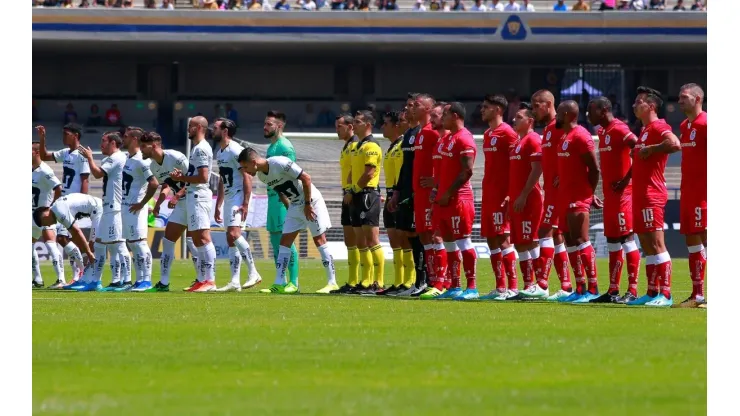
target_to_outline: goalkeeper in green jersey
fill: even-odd
[[[281,112],[272,110],[268,112],[264,124],[264,137],[270,139],[271,143],[267,149],[266,154],[266,158],[277,156],[285,156],[295,163],[296,159],[295,150],[291,142],[283,136],[286,119],[285,114]],[[266,228],[270,235],[270,239],[275,261],[277,262],[277,256],[283,231],[283,226],[286,216],[287,210],[281,201],[279,195],[275,191],[268,187],[268,207]],[[291,283],[298,288],[298,265],[299,255],[294,243],[291,247],[292,254],[288,267],[288,272]]]

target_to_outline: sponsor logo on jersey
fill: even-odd
[[[509,160],[521,160],[522,158],[522,156],[520,155],[513,155],[515,156],[510,156]]]
[[[605,152],[611,151],[612,149],[612,147],[610,146],[605,146],[607,147],[603,147],[600,151]]]

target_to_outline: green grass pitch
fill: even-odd
[[[315,295],[277,296],[250,292],[190,294],[179,291],[193,279],[192,263],[182,260],[173,267],[172,292],[158,294],[33,291],[33,412],[40,414],[89,415],[417,415],[443,414],[618,415],[632,414],[673,415],[706,414],[707,319],[705,310],[653,309],[620,306],[434,301]],[[312,293],[326,282],[320,261],[301,261],[303,293]],[[677,302],[687,297],[691,289],[686,260],[674,260],[674,291]],[[489,260],[479,260],[479,291],[489,292],[493,282]],[[268,287],[274,276],[274,267],[265,261],[257,264],[264,280],[260,287]],[[228,262],[218,261],[218,284],[225,284],[228,278]],[[606,261],[599,261],[601,289],[608,288]],[[346,261],[337,265],[340,285],[346,278]],[[392,283],[392,263],[386,264],[386,284]],[[53,274],[49,265],[41,270],[49,284]],[[154,264],[154,282],[158,280],[159,264]],[[642,274],[640,292],[645,288]]]

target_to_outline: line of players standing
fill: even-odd
[[[391,142],[384,161],[387,195],[383,215],[393,253],[395,281],[391,287],[384,288],[381,259],[367,256],[376,247],[381,201],[379,189],[380,149],[372,137],[372,117],[364,112],[336,117],[336,133],[345,143],[340,156],[341,180],[345,195],[341,218],[350,266],[348,283],[331,293],[400,296],[418,296],[422,299],[489,299],[498,301],[532,299],[579,303],[618,303],[631,305],[672,306],[671,260],[664,243],[664,210],[668,197],[664,174],[668,154],[682,150],[680,220],[688,247],[692,294],[676,307],[706,307],[703,288],[706,264],[707,184],[706,114],[702,109],[705,93],[697,84],[685,84],[679,91],[679,106],[688,118],[681,124],[680,140],[657,114],[663,103],[662,94],[652,88],[638,87],[633,109],[643,126],[639,137],[612,114],[612,103],[602,96],[589,102],[588,118],[598,128],[600,164],[590,132],[578,125],[579,107],[574,101],[563,101],[556,109],[553,94],[546,90],[537,91],[517,112],[513,127],[502,121],[509,104],[503,96],[485,96],[481,114],[490,127],[484,134],[485,171],[482,186],[481,234],[488,241],[496,288],[482,297],[476,289],[476,253],[470,240],[475,213],[470,180],[477,150],[471,134],[464,126],[465,110],[461,103],[436,102],[429,94],[409,94],[404,111],[385,114],[382,134]],[[603,294],[599,292],[594,249],[588,239],[590,209],[604,209],[604,232],[608,242],[610,286]],[[641,258],[633,236],[636,232],[646,256],[647,293],[639,298],[636,292]],[[550,296],[549,275],[554,264],[561,288]],[[629,289],[620,297],[621,273],[626,262]],[[516,268],[517,257],[525,285],[519,290]],[[546,125],[542,138],[532,130],[535,122]],[[594,195],[600,178],[603,184],[604,201]],[[466,276],[466,290],[461,289],[461,264]],[[375,279],[369,277],[374,267]]]

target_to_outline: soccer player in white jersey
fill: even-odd
[[[81,125],[73,124],[68,124],[63,127],[63,143],[67,148],[51,153],[46,150],[46,132],[44,126],[36,126],[39,137],[39,151],[42,161],[53,161],[57,163],[63,163],[62,195],[74,193],[88,194],[89,176],[90,170],[86,159],[80,155],[78,149],[82,135]],[[62,227],[57,227],[57,241],[63,248],[65,254],[69,257],[72,268],[73,284],[81,277],[84,268],[81,252],[74,242],[70,240],[70,234]]]
[[[42,161],[39,149],[39,143],[32,143],[32,205],[33,211],[40,207],[48,207],[61,196],[62,184],[48,165]],[[36,241],[41,240],[47,248],[57,279],[48,289],[61,289],[65,284],[63,258],[57,246],[55,234],[55,227],[38,227],[32,220],[32,234],[33,288],[42,288],[44,284],[40,271],[38,256],[34,246]]]
[[[227,231],[226,237],[229,248],[229,261],[231,269],[231,281],[225,286],[216,290],[221,292],[232,291],[241,291],[240,272],[242,258],[248,265],[248,278],[243,288],[250,288],[260,283],[262,279],[256,269],[249,244],[243,236],[242,231],[246,221],[252,190],[252,177],[242,170],[238,160],[240,153],[245,149],[232,139],[236,133],[236,125],[231,119],[221,118],[214,122],[213,129],[213,138],[219,145],[216,155],[220,178],[214,218],[217,222],[221,223],[221,206],[223,202],[223,223]]]
[[[123,236],[134,255],[134,263],[136,267],[136,283],[131,287],[132,291],[142,292],[152,287],[151,281],[152,263],[152,254],[147,242],[148,230],[148,209],[144,209],[157,190],[159,183],[150,170],[150,160],[144,160],[140,148],[140,140],[144,133],[142,129],[135,127],[128,127],[123,138],[123,145],[128,151],[128,158],[123,168],[122,190],[123,194],[122,209]]]
[[[186,156],[179,151],[168,149],[163,149],[161,136],[155,132],[146,132],[140,140],[140,148],[143,158],[150,161],[150,170],[161,186],[161,190],[153,211],[154,215],[158,215],[160,207],[169,196],[171,197],[168,206],[173,209],[166,226],[162,244],[163,248],[160,260],[161,277],[159,282],[145,292],[169,292],[169,283],[171,264],[174,257],[175,244],[187,227],[186,203],[183,199],[185,190],[185,183],[172,180],[170,173],[176,170],[188,172],[189,164]],[[196,273],[200,270],[196,266]]]
[[[94,161],[92,151],[89,147],[80,147],[80,154],[87,158],[91,173],[96,179],[103,179],[103,212],[95,245],[96,268],[102,268],[106,259],[106,249],[110,257],[110,266],[112,274],[111,284],[102,291],[121,291],[129,289],[131,274],[130,276],[131,259],[123,237],[121,210],[123,170],[127,160],[126,156],[120,149],[123,143],[121,135],[117,132],[107,132],[102,135],[101,142],[101,153],[106,156],[98,167]],[[99,277],[95,284],[101,285]]]
[[[208,127],[208,121],[200,115],[190,119],[188,127],[188,135],[193,144],[191,151],[187,173],[176,168],[170,175],[171,179],[187,183],[186,194],[186,203],[187,225],[188,231],[192,233],[192,239],[198,253],[198,263],[199,267],[198,282],[187,290],[193,292],[206,292],[215,290],[215,269],[216,251],[211,239],[210,230],[212,206],[212,192],[209,187],[209,177],[213,160],[212,150],[205,138]],[[171,216],[169,221],[173,221]]]
[[[275,282],[269,289],[260,290],[264,293],[272,293],[287,294],[297,293],[298,289],[294,284],[286,280],[286,270],[291,257],[291,246],[300,231],[308,228],[319,251],[327,276],[327,285],[336,286],[334,262],[328,248],[325,233],[331,226],[330,218],[324,199],[316,187],[312,184],[310,176],[294,162],[283,156],[276,156],[264,159],[253,148],[246,148],[239,156],[239,162],[243,170],[252,176],[257,175],[262,182],[277,192],[287,209],[287,213],[283,228],[277,260],[277,273]],[[320,290],[316,293],[327,293]]]
[[[90,248],[90,245],[97,237],[101,227],[101,218],[103,214],[103,202],[98,198],[79,193],[72,193],[59,198],[49,207],[39,207],[33,213],[33,222],[38,227],[50,227],[58,222],[69,231],[71,238],[75,243],[86,255],[84,272],[79,285],[73,285],[64,286],[65,289],[74,289],[80,291],[98,291],[103,290],[100,281],[105,260],[104,255],[101,262],[96,258],[96,254],[105,253],[105,246],[95,241],[95,255]],[[90,236],[90,244],[75,222],[82,217],[89,217],[91,221]]]

